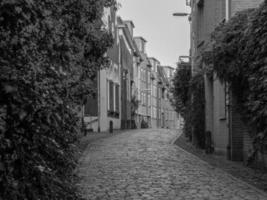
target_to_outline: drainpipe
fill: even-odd
[[[100,112],[101,114],[100,110],[100,106],[101,102],[100,104],[101,98],[100,90],[101,92],[100,87],[100,68],[99,71],[97,73],[97,85],[98,91],[97,89],[98,93],[98,102],[97,100],[98,104],[97,107],[98,105],[98,132],[102,131],[101,130],[100,127]]]
[[[228,160],[232,160],[232,108],[231,106],[232,102],[232,98],[231,89],[229,83],[226,82],[225,85],[225,101],[227,112],[227,117],[228,135],[228,141],[227,152],[227,156]],[[230,19],[231,15],[231,0],[225,0],[226,2],[226,7],[225,18],[227,22]]]
[[[225,12],[226,16],[225,18],[227,22],[230,18],[231,14],[231,0],[225,0],[226,2],[226,14]]]

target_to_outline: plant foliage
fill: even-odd
[[[212,64],[214,72],[216,73],[221,80],[229,82],[233,92],[234,96],[237,100],[244,117],[244,120],[252,127],[253,131],[254,144],[255,152],[259,150],[262,145],[265,137],[267,136],[267,108],[266,104],[267,100],[267,36],[267,4],[266,1],[257,9],[246,10],[237,14],[226,23],[216,28],[212,35],[212,43],[213,45],[212,54],[203,53],[202,56],[204,61],[210,61],[213,63],[206,62],[206,64]],[[209,56],[213,56],[212,60]]]
[[[192,135],[196,139],[196,143],[199,147],[204,148],[205,142],[205,110],[204,105],[205,101],[204,92],[204,77],[202,72],[199,72],[193,76],[191,76],[191,70],[190,66],[186,67],[178,67],[174,75],[171,91],[173,95],[173,104],[177,112],[181,114],[185,121],[184,130],[185,135],[191,139],[192,139]]]
[[[191,124],[193,128],[192,133],[196,139],[197,145],[202,148],[205,148],[205,101],[204,80],[204,75],[201,71],[194,75],[190,81],[190,92],[191,96],[190,111],[190,124]]]
[[[187,113],[186,106],[187,108],[188,103],[190,100],[190,87],[191,73],[191,69],[189,68],[184,67],[182,68],[177,68],[174,74],[174,78],[172,80],[172,86],[171,91],[173,95],[173,104],[177,112],[181,114],[181,116],[185,118],[185,116]]]
[[[109,62],[104,56],[107,49],[112,43],[112,37],[103,27],[102,16],[104,7],[114,5],[114,0],[1,0],[0,5],[0,143],[0,199],[50,199],[78,199],[70,177],[76,161],[73,157],[73,146],[78,128],[77,108],[82,102],[84,95],[92,94],[94,90],[91,86],[97,70]]]

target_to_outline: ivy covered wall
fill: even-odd
[[[198,147],[205,148],[205,110],[204,105],[205,107],[204,84],[204,77],[203,72],[199,72],[193,76],[191,74],[191,70],[190,65],[186,67],[178,67],[175,72],[173,79],[173,86],[171,90],[174,99],[172,103],[175,108],[177,113],[181,114],[184,119],[185,123],[183,129],[185,135]]]
[[[267,108],[266,104],[267,100],[267,70],[266,66],[267,54],[267,5],[266,1],[257,9],[250,9],[238,13],[226,23],[220,24],[215,30],[212,35],[211,45],[202,53],[202,57],[207,67],[206,71],[211,73],[215,72],[220,79],[230,84],[234,96],[237,100],[239,107],[239,111],[243,116],[242,120],[250,126],[250,133],[253,140],[253,150],[249,158],[254,160],[258,152],[263,152],[264,142],[267,135]]]

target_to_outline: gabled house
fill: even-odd
[[[139,77],[138,86],[139,90],[138,99],[140,103],[137,112],[140,121],[137,123],[141,126],[141,125],[151,127],[151,64],[146,53],[146,43],[147,41],[142,37],[134,37],[134,40],[139,51],[141,56],[141,61],[139,65],[139,69],[138,69],[140,76],[137,77]]]
[[[170,89],[172,86],[172,79],[174,75],[174,68],[173,68],[170,66],[161,66],[163,70],[166,77],[166,96],[165,100],[166,110],[167,128],[174,129],[178,129],[179,126],[180,128],[181,120],[182,120],[181,116],[178,115],[175,110],[171,103],[172,98],[172,92],[171,94]]]
[[[120,49],[120,43],[118,33],[116,16],[116,12],[115,8],[111,7],[112,8],[105,8],[104,12],[103,21],[107,30],[113,35],[114,43],[112,47],[107,51],[107,55],[110,60],[110,65],[108,68],[102,69],[98,72],[97,77],[97,81],[96,85],[97,91],[97,95],[92,98],[88,98],[85,106],[84,113],[84,122],[87,130],[103,132],[101,131],[108,131],[111,127],[111,125],[113,129],[119,129],[121,125],[120,96],[120,89],[121,85],[120,80],[121,76],[120,71],[120,61],[119,57]]]
[[[118,19],[119,36],[120,46],[120,56],[121,80],[120,78],[121,84],[121,116],[122,114],[121,121],[121,128],[123,129],[127,129],[132,128],[133,123],[134,125],[134,120],[132,116],[132,109],[131,105],[132,95],[132,87],[134,79],[133,78],[134,56],[136,51],[135,48],[133,38],[133,32],[134,24],[130,21],[123,21],[119,16]]]
[[[159,127],[164,128],[168,128],[168,123],[167,125],[168,117],[168,102],[167,95],[169,83],[166,75],[164,70],[162,66],[158,66],[158,87],[158,97],[159,101],[158,105],[160,109],[157,111],[159,111],[158,115],[160,119],[159,120]]]
[[[158,73],[158,67],[160,64],[160,63],[156,58],[152,57],[150,57],[149,60],[151,64],[151,83],[151,126],[152,128],[156,128],[157,126],[157,120],[158,122],[157,115],[157,97],[157,91]]]
[[[140,65],[143,60],[142,61],[142,56],[140,51],[139,50],[135,41],[136,40],[133,40],[134,48],[135,48],[133,66],[133,76],[131,82],[132,97],[131,101],[132,111],[132,115],[133,123],[132,128],[140,128],[141,126],[141,116],[139,112],[139,106],[141,105],[140,94],[141,89],[140,86],[140,75],[141,77],[140,69]]]

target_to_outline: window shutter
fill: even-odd
[[[115,96],[116,95],[115,105],[116,107],[115,109],[118,113],[119,111],[119,85],[117,84],[116,83],[115,94],[116,92]]]
[[[114,96],[113,92],[114,94],[113,83],[114,82],[110,81],[109,90],[109,95],[110,93],[109,99],[110,111],[114,111]]]

